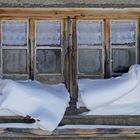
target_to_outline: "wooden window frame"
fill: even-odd
[[[63,37],[64,39],[63,34],[63,27],[64,25],[63,20],[59,19],[55,20],[57,19],[46,19],[42,20],[37,20],[33,21],[35,22],[35,42],[34,40],[35,44],[34,46],[35,48],[35,57],[37,53],[37,50],[42,50],[40,49],[47,50],[51,50],[49,49],[54,50],[60,50],[61,52],[61,69],[60,67],[61,71],[60,73],[55,72],[57,73],[38,73],[37,75],[43,76],[48,75],[58,75],[59,76],[63,74],[63,53],[62,53],[64,48],[63,41]],[[54,46],[56,45],[52,45],[38,46],[36,44],[36,22],[38,21],[60,21],[61,26],[60,31],[60,38],[61,36],[60,41],[60,45]],[[33,73],[36,73],[36,60],[37,62],[36,58],[34,63],[35,67],[35,72]]]
[[[80,76],[85,77],[102,77],[103,79],[104,75],[104,20],[102,19],[89,19],[91,20],[85,19],[86,20],[82,19],[83,20],[78,19],[76,23],[76,27],[79,27],[78,26],[78,22],[81,21],[101,21],[102,27],[102,33],[101,31],[102,37],[102,42],[101,40],[102,44],[103,45],[99,46],[95,45],[95,47],[93,44],[89,46],[87,45],[78,45],[78,36],[77,34],[76,41],[77,39],[76,43],[77,42],[76,46],[77,50],[77,73],[80,78]],[[79,61],[78,56],[78,50],[81,49],[87,49],[85,48],[89,49],[93,49],[92,50],[96,49],[100,49],[102,51],[101,55],[102,53],[101,65],[102,69],[102,73],[100,74],[93,73],[91,74],[81,73],[79,72],[78,63],[78,59]],[[78,32],[77,28],[76,28],[76,32]]]
[[[6,18],[8,19],[1,19],[0,22],[1,25],[0,26],[1,44],[0,42],[1,50],[0,48],[1,52],[0,50],[1,58],[1,76],[4,77],[8,77],[8,78],[16,76],[14,77],[17,77],[19,80],[19,78],[28,79],[29,77],[29,63],[30,63],[28,59],[29,57],[29,40],[28,42],[29,36],[29,23],[28,19],[20,19],[16,18],[12,19],[10,18]],[[19,21],[25,21],[27,24],[27,38],[26,42],[28,44],[25,46],[19,46],[21,45],[16,46],[12,45],[7,45],[9,46],[2,45],[2,32],[3,34],[2,27],[2,22],[5,21],[9,21],[7,20],[12,21],[12,20]],[[16,74],[9,74],[3,73],[3,50],[26,50],[26,62],[27,74],[20,74],[14,73]]]
[[[105,50],[107,50],[105,53],[105,64],[107,64],[107,66],[105,69],[105,73],[107,73],[107,75],[110,75],[110,61],[109,63],[110,55],[110,33],[109,20],[114,20],[121,19],[119,20],[128,19],[137,19],[139,23],[138,24],[138,45],[139,47],[140,39],[140,8],[88,8],[0,8],[0,19],[28,19],[29,21],[29,28],[31,28],[31,30],[29,34],[29,40],[31,49],[33,50],[35,38],[34,35],[34,20],[55,19],[63,19],[65,24],[65,22],[69,19],[74,21],[75,23],[75,19],[85,20],[86,19],[91,20],[93,19],[98,20],[103,19],[104,21],[104,44]],[[77,76],[75,70],[75,62],[70,65],[69,62],[73,62],[74,59],[76,62],[76,53],[74,53],[78,50],[75,50],[76,46],[76,40],[72,41],[73,38],[76,38],[74,33],[72,32],[75,31],[76,33],[75,27],[72,22],[71,27],[73,28],[71,29],[67,29],[70,27],[67,27],[69,24],[63,25],[66,26],[66,28],[65,39],[64,48],[65,46],[67,50],[71,50],[67,52],[67,63],[68,67],[66,72],[68,77],[65,82],[67,83],[69,91],[71,96],[70,97],[74,99],[71,103],[76,103],[76,99],[78,95],[78,92],[76,87],[77,85],[76,79],[77,81]],[[35,67],[33,65],[34,59],[35,59],[33,54],[31,52],[31,69]],[[140,49],[138,47],[138,55],[137,62],[140,63],[139,52]],[[31,77],[32,79],[36,79],[32,76]],[[63,61],[64,63],[64,59],[63,57]],[[69,105],[72,106],[71,104]]]
[[[136,29],[135,27],[136,34],[135,43],[136,43],[133,47],[129,47],[126,45],[121,44],[123,45],[119,45],[122,47],[120,47],[113,45],[112,47],[111,43],[111,39],[110,42],[110,75],[113,76],[121,75],[123,73],[117,72],[118,73],[113,72],[113,63],[112,65],[113,61],[112,54],[113,53],[113,49],[118,49],[116,48],[120,49],[118,48],[123,49],[127,49],[125,50],[130,49],[135,49],[135,61],[136,65],[138,62],[138,58],[137,60],[138,56],[138,51],[137,53],[138,49],[138,46],[139,48],[138,43],[138,19],[116,19],[114,20],[110,19],[110,39],[111,37],[111,22],[114,21],[123,21],[121,22],[126,21],[132,21],[130,20],[135,21],[135,25]]]

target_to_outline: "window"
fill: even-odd
[[[20,78],[25,78],[29,77],[28,54],[29,51],[28,46],[28,21],[26,20],[2,20],[1,23],[1,44],[2,66],[1,65],[2,69],[3,77],[9,77],[16,74],[19,75]]]
[[[137,21],[135,20],[112,20],[110,21],[111,33],[110,41],[111,57],[111,72],[114,73],[123,73],[128,71],[129,67],[133,64],[137,63]]]
[[[46,19],[48,20],[36,20],[35,23],[35,63],[35,79],[49,79],[51,75],[51,78],[56,80],[57,81],[56,77],[58,76],[60,79],[64,79],[59,77],[63,77],[62,73],[63,73],[63,34],[63,21],[61,20],[50,20]]]
[[[103,61],[103,21],[101,20],[78,20],[77,23],[77,58],[78,62],[77,66],[78,72],[79,75],[83,75],[84,76],[89,75],[93,76],[94,75],[103,75],[104,70],[103,69],[104,66]]]
[[[86,17],[80,17],[72,18],[67,16],[65,17],[55,17],[47,18],[43,15],[45,17],[32,17],[34,18],[29,17],[26,19],[18,19],[18,17],[8,19],[7,16],[4,20],[4,16],[0,21],[1,27],[1,32],[0,69],[1,74],[4,78],[8,78],[19,77],[16,79],[28,79],[30,78],[42,81],[60,82],[64,82],[65,78],[69,72],[69,68],[75,69],[78,78],[82,78],[86,77],[91,78],[101,78],[115,76],[127,72],[130,66],[138,62],[138,37],[139,39],[138,32],[138,20],[133,18],[134,19],[120,19],[117,17],[114,18],[105,16],[94,19],[94,16]]]

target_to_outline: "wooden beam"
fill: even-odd
[[[52,133],[46,130],[38,129],[40,128],[36,129],[32,128],[33,129],[29,128],[2,128],[1,127],[0,132],[4,133],[7,132],[7,133],[11,132],[14,133],[12,132],[25,134],[29,135],[30,134],[40,136],[45,136],[53,134]]]
[[[30,63],[29,62],[30,71],[28,72],[30,72],[29,76],[30,74],[30,79],[33,79],[31,80],[35,79],[35,65],[34,67],[35,63],[35,54],[34,56],[35,52],[35,21],[33,19],[29,19],[29,39],[28,37],[29,41],[29,47],[28,45],[29,49],[29,53],[30,53],[29,57]]]
[[[124,8],[120,9],[116,8],[0,8],[0,17],[3,18],[7,17],[8,18],[13,18],[18,17],[22,18],[29,17],[41,19],[42,18],[67,18],[68,16],[72,18],[76,17],[81,18],[87,18],[91,17],[98,18],[120,18],[127,19],[132,18],[130,19],[136,18],[140,18],[140,8]]]
[[[140,116],[138,115],[90,115],[86,116],[78,115],[65,115],[63,119],[60,124],[61,126],[64,125],[68,124],[70,125],[74,124],[81,125],[79,124],[88,125],[86,124],[91,125],[122,125],[135,126],[139,126],[140,124]]]
[[[35,122],[35,120],[28,116],[27,117],[19,116],[0,116],[0,123],[31,123]]]
[[[53,136],[65,136],[69,137],[67,136],[72,137],[92,137],[99,136],[97,137],[111,136],[115,135],[116,136],[140,136],[140,128],[88,128],[90,129],[86,128],[68,128],[66,129],[57,129],[53,132]]]
[[[37,129],[18,128],[0,128],[0,134],[2,137],[4,133],[5,134],[8,136],[11,132],[12,134],[12,138],[13,136],[31,137],[37,137],[39,138],[40,136],[46,138],[52,138],[67,137],[72,138],[77,137],[75,138],[82,137],[140,137],[140,128],[127,128],[129,127],[123,128],[119,128],[115,127],[113,128],[73,128],[57,129],[52,132],[52,133],[45,130]]]
[[[105,78],[111,77],[110,76],[110,21],[108,19],[104,19],[104,46],[105,44],[104,49],[104,53],[105,57],[104,55],[105,59],[104,57],[105,62],[105,66],[104,64],[105,68]]]
[[[69,77],[68,79],[69,83],[68,81],[69,85],[68,87],[70,94],[70,99],[71,97],[70,104],[70,109],[71,107],[73,111],[76,110],[76,104],[78,96],[77,88],[76,77],[76,52],[75,39],[75,35],[76,23],[75,19],[68,18],[68,77]]]

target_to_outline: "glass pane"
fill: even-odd
[[[84,73],[89,74],[98,73],[98,74],[102,73],[102,50],[100,49],[78,49],[78,69],[80,73]]]
[[[136,60],[135,53],[135,49],[133,48],[129,49],[113,49],[112,56],[113,62],[112,66],[113,68],[113,72],[118,73],[120,73],[127,72],[129,68],[133,63],[134,65]]]
[[[77,39],[78,45],[97,45],[101,46],[102,44],[103,37],[102,36],[102,21],[94,21],[90,20],[86,20],[84,21],[78,21],[77,28]]]
[[[54,50],[50,49],[46,50],[48,49],[38,49],[37,52],[37,72],[40,73],[60,73],[61,71],[61,50],[59,49]]]
[[[117,21],[112,21],[111,24],[111,44],[114,45],[127,44],[125,45],[130,44],[135,45],[136,41],[136,21],[130,20],[126,20],[120,21],[121,20]]]
[[[52,20],[52,21],[47,20],[45,21],[37,21],[36,24],[36,46],[54,45],[60,45],[61,43],[61,21]]]
[[[27,21],[21,20],[3,20],[2,23],[2,46],[27,46]]]
[[[3,73],[8,74],[26,74],[27,72],[27,54],[26,50],[18,50],[14,49],[10,50],[12,49],[8,50],[7,49],[5,50],[4,48],[3,53]]]

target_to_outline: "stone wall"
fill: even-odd
[[[86,7],[93,8],[99,7],[110,8],[120,8],[131,7],[140,8],[140,0],[0,0],[0,7],[83,7],[88,8]]]

